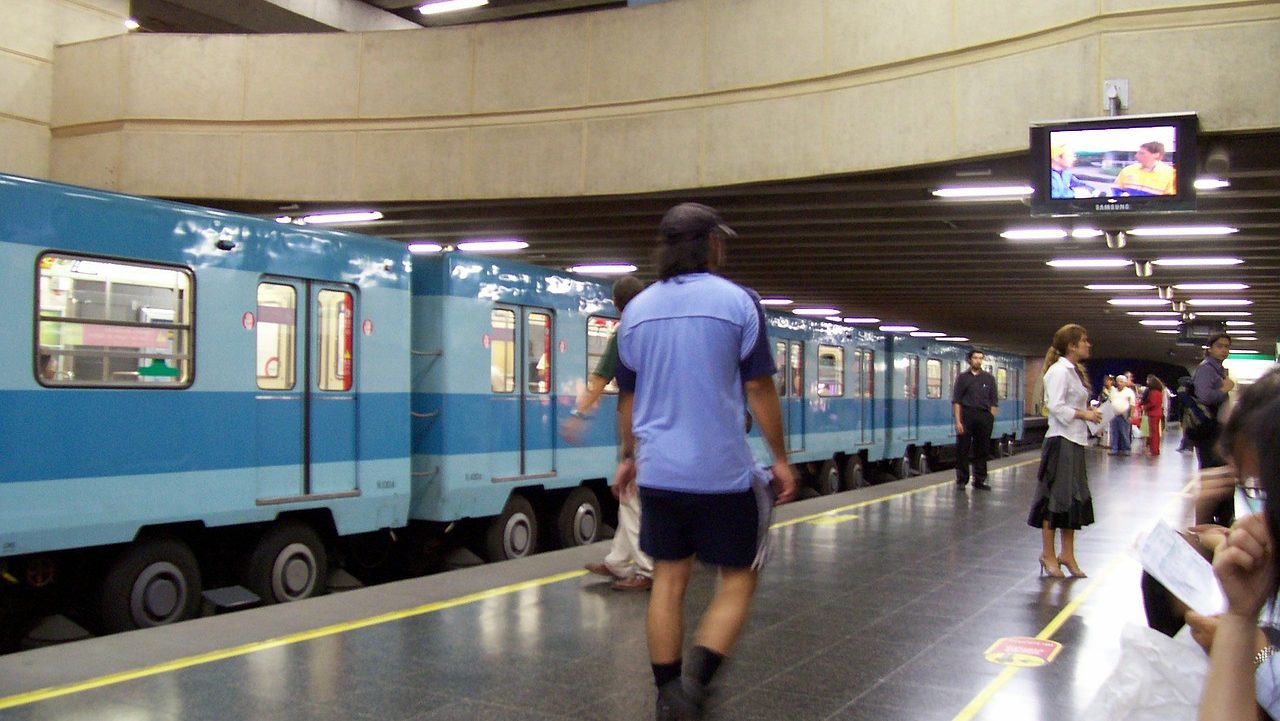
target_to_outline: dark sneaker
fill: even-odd
[[[984,481],[975,481],[973,484],[973,488],[981,490],[992,490],[992,486],[991,486]]]
[[[680,678],[668,682],[658,689],[656,708],[656,721],[696,721],[702,718],[701,710],[686,694]]]

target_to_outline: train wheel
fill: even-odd
[[[327,553],[320,537],[311,527],[297,521],[286,521],[273,526],[264,533],[249,557],[246,572],[246,586],[268,604],[297,601],[324,593],[328,577]]]
[[[931,471],[931,464],[929,458],[929,452],[925,449],[916,450],[914,467],[917,475],[928,475]]]
[[[911,450],[904,451],[903,456],[892,461],[891,467],[891,471],[894,477],[899,480],[908,478],[912,473],[912,467]]]
[[[537,521],[532,504],[522,496],[513,494],[509,499],[502,513],[491,521],[486,534],[485,544],[486,556],[489,561],[497,561],[525,557],[533,554],[537,547]]]
[[[557,525],[560,547],[565,548],[586,545],[599,540],[602,514],[600,503],[596,495],[591,489],[581,486],[572,490],[561,506],[558,514]]]
[[[175,538],[154,538],[139,541],[122,552],[111,565],[101,584],[99,609],[102,628],[109,633],[157,626],[184,620],[194,615],[199,607],[202,582],[197,560],[187,544]]]
[[[860,455],[850,455],[845,462],[845,467],[843,489],[850,490],[868,487],[870,484],[866,476],[866,472],[864,462]]]
[[[823,495],[830,495],[840,490],[840,484],[839,471],[836,463],[832,460],[827,460],[822,464],[816,479],[816,484],[818,492]]]

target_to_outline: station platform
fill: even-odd
[[[1088,578],[1053,579],[1039,576],[1040,532],[1025,523],[1035,485],[1037,450],[991,462],[991,491],[955,488],[951,470],[783,506],[777,511],[770,563],[763,572],[751,619],[735,653],[717,678],[708,718],[954,721],[1009,719],[1079,719],[1115,666],[1122,626],[1144,623],[1137,563],[1128,552],[1137,536],[1161,517],[1176,525],[1187,521],[1184,488],[1196,469],[1194,455],[1177,453],[1174,433],[1159,457],[1090,454],[1089,469],[1097,522],[1077,534],[1077,556]],[[266,607],[0,657],[0,721],[64,719],[201,720],[367,719],[431,721],[447,719],[651,719],[655,695],[643,634],[647,593],[612,592],[607,581],[581,570],[608,551],[603,543],[270,607]],[[1032,637],[1062,644],[1053,660],[1035,667],[1004,665],[1008,658],[989,651],[1001,638]],[[696,619],[712,594],[714,571],[699,567],[691,585],[687,617]]]

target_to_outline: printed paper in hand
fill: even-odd
[[[1224,613],[1226,609],[1226,601],[1211,565],[1185,540],[1162,519],[1151,531],[1138,547],[1139,556],[1144,569],[1195,612],[1208,616]]]

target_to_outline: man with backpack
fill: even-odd
[[[1217,416],[1235,383],[1229,376],[1223,364],[1230,351],[1231,339],[1226,333],[1215,333],[1209,339],[1205,357],[1193,374],[1189,397],[1183,397],[1184,409],[1184,433],[1188,434],[1195,446],[1202,476],[1205,470],[1227,465],[1215,449],[1222,429]],[[1223,492],[1219,489],[1202,488],[1201,497],[1197,504],[1196,523],[1212,523],[1229,527],[1234,519],[1234,500],[1229,486]]]

